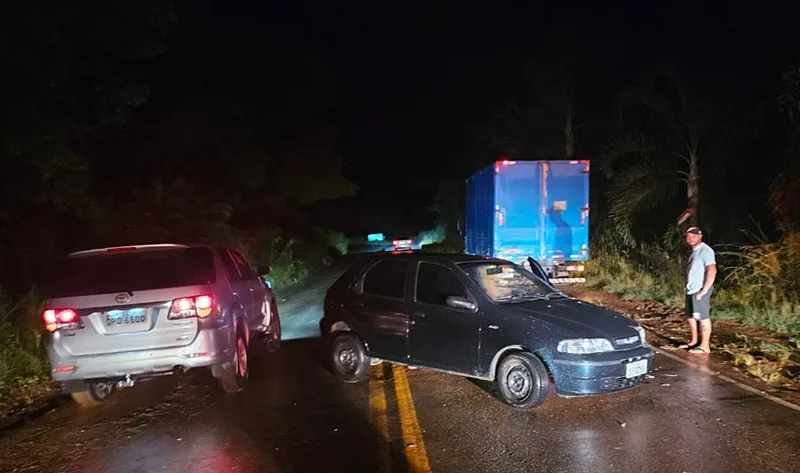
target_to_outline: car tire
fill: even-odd
[[[114,385],[111,383],[88,383],[89,390],[84,391],[69,393],[75,403],[82,407],[87,408],[95,407],[103,402],[114,390]]]
[[[250,368],[249,349],[246,337],[240,332],[237,337],[233,360],[231,368],[223,368],[221,373],[217,378],[223,390],[227,393],[231,394],[238,393],[244,390],[247,384],[249,378]]]
[[[361,381],[368,375],[370,367],[370,359],[367,355],[365,347],[361,339],[356,335],[352,333],[342,333],[335,336],[332,342],[330,351],[331,361],[331,367],[334,374],[341,380],[348,383],[355,383]]]
[[[507,355],[499,365],[496,376],[496,381],[501,397],[508,405],[522,409],[531,409],[537,407],[543,403],[549,394],[550,390],[550,381],[546,367],[538,357],[530,353],[522,352]]]
[[[276,307],[273,304],[271,311],[272,316],[270,322],[269,333],[265,339],[266,351],[268,353],[274,353],[280,350],[281,342],[281,327],[280,318]]]

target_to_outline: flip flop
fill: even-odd
[[[689,349],[689,353],[696,354],[710,354],[710,350],[707,351],[699,347],[696,347],[690,350]]]
[[[695,343],[697,344],[683,344],[677,347],[679,349],[691,350],[697,348],[699,345],[699,343]]]

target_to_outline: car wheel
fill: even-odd
[[[332,370],[336,376],[344,382],[353,383],[363,380],[368,374],[370,367],[370,359],[367,355],[366,350],[362,341],[357,335],[350,333],[343,333],[336,336],[333,341],[331,347],[331,360]]]
[[[267,353],[275,353],[280,349],[281,341],[281,325],[279,315],[277,309],[273,305],[271,311],[272,316],[268,333],[269,333],[266,339],[266,349]]]
[[[224,369],[218,378],[221,386],[226,393],[237,393],[243,391],[249,378],[250,367],[249,364],[249,353],[247,341],[244,335],[239,333],[236,340],[236,344],[234,352],[232,368]]]
[[[75,392],[71,393],[72,400],[82,407],[95,407],[104,401],[114,390],[114,383],[89,383],[87,391]]]
[[[501,396],[506,403],[514,407],[525,409],[535,408],[543,403],[550,391],[550,382],[546,368],[539,358],[532,354],[523,352],[509,355],[503,359],[497,371],[496,380]]]

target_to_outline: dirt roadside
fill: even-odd
[[[713,320],[711,355],[694,355],[676,347],[688,341],[688,328],[682,310],[651,301],[624,299],[619,295],[584,286],[573,285],[561,288],[566,293],[579,299],[631,316],[647,330],[650,341],[653,345],[688,362],[707,367],[716,373],[721,374],[758,390],[800,405],[800,350],[788,334],[728,321]]]

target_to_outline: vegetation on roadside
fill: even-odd
[[[777,242],[746,245],[741,245],[736,250],[718,251],[718,265],[720,269],[712,309],[715,318],[733,320],[748,324],[800,335],[800,307],[797,303],[800,292],[799,285],[791,283],[792,274],[800,261],[795,254],[788,251],[789,240],[782,239]],[[594,243],[591,249],[592,264],[587,265],[587,279],[592,286],[630,298],[653,300],[669,306],[682,308],[685,304],[684,295],[687,248],[672,248],[657,243],[639,244],[620,250],[618,246],[603,240]],[[785,254],[781,258],[775,254]]]
[[[737,335],[737,341],[725,344],[721,349],[732,356],[734,365],[751,374],[769,383],[778,384],[785,384],[793,380],[800,379],[800,338],[792,337],[786,343],[770,342],[749,339],[746,335]]]
[[[754,221],[757,231],[739,230],[739,243],[719,242],[714,226],[727,230],[728,239],[733,237],[730,224],[710,211],[703,225],[708,235],[706,239],[717,251],[718,274],[712,306],[714,318],[732,319],[749,324],[800,335],[800,189],[800,101],[800,68],[792,68],[784,76],[777,114],[782,115],[783,135],[776,138],[775,155],[784,168],[777,176],[771,176],[766,208],[771,212],[775,230],[765,234]],[[631,154],[647,163],[654,157],[661,164],[660,154],[669,148],[657,144],[663,133],[663,128],[645,131],[636,143],[649,145],[612,148],[612,160],[603,162],[612,184],[610,194],[610,224],[603,227],[592,245],[592,263],[587,276],[593,285],[629,297],[655,300],[676,307],[682,307],[688,251],[678,228],[653,210],[663,209],[664,202],[680,200],[662,188],[664,183],[671,185],[683,181],[689,188],[688,205],[690,221],[696,222],[699,209],[711,210],[715,203],[731,197],[711,196],[704,203],[696,201],[697,188],[705,181],[698,181],[697,170],[677,172],[673,169],[657,178],[658,185],[651,185],[649,178],[658,176],[653,170],[642,168],[640,163],[614,170],[611,166],[621,154]],[[707,167],[721,173],[724,159],[719,157],[720,147],[709,146],[703,149],[689,144],[681,147],[692,155],[687,158],[682,152],[669,151],[695,167],[705,160]],[[634,238],[632,229],[646,217],[650,227],[654,221],[668,228],[660,241],[644,237]],[[652,108],[673,118],[679,117],[651,92],[645,111]],[[691,138],[700,129],[696,126],[676,126],[668,127],[672,132],[684,130]],[[767,369],[746,357],[739,361],[754,370]],[[620,183],[637,186],[638,192],[618,192]],[[669,96],[685,99],[685,95],[678,93]],[[718,187],[712,182],[707,183],[707,188]]]

